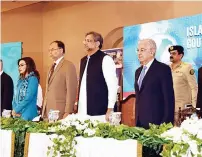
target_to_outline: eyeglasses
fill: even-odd
[[[18,65],[18,67],[22,67],[26,65],[27,64],[22,64]]]
[[[47,51],[52,52],[60,49],[62,48],[58,48],[54,49],[50,49]]]

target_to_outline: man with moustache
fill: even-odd
[[[170,53],[170,60],[172,63],[170,66],[171,68],[173,80],[173,85],[175,96],[175,112],[178,112],[179,108],[184,109],[185,105],[188,104],[192,104],[193,107],[196,107],[197,96],[197,92],[198,88],[196,78],[194,74],[195,72],[190,64],[181,61],[184,55],[184,49],[183,47],[179,45],[174,45],[176,46],[171,46],[168,50]]]
[[[202,68],[201,66],[198,70],[198,90],[197,103],[196,107],[199,108],[200,108],[201,111],[200,112],[202,118]]]
[[[116,100],[118,85],[118,81],[116,75],[116,67],[114,62],[112,58],[101,51],[102,46],[103,44],[103,40],[102,36],[98,33],[93,31],[87,33],[83,42],[85,49],[87,53],[87,56],[83,57],[80,62],[80,74],[79,83],[78,100],[75,104],[75,110],[79,109],[78,110],[78,114],[86,116],[86,115],[93,116],[100,116],[104,115],[104,120],[109,120],[109,116],[114,107]]]
[[[46,85],[46,89],[43,106],[42,115],[43,118],[47,119],[49,111],[52,109],[53,110],[59,110],[59,119],[65,118],[68,114],[73,112],[73,108],[76,96],[77,82],[76,70],[74,64],[69,61],[64,59],[65,50],[65,46],[63,42],[61,41],[55,40],[57,41],[54,41],[50,44],[49,49],[50,56],[54,62],[50,68],[47,76]]]
[[[137,51],[139,60],[142,66],[138,68],[135,73],[135,83],[136,101],[135,114],[136,126],[140,127],[149,128],[149,122],[154,124],[159,125],[165,122],[165,123],[174,122],[174,94],[172,77],[170,67],[165,64],[160,62],[155,59],[156,49],[156,44],[154,40],[150,39],[144,39],[139,41]]]

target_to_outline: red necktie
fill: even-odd
[[[51,77],[52,77],[54,70],[54,69],[56,65],[56,63],[54,63],[51,68],[50,71],[49,79],[48,80],[48,84],[49,82]]]

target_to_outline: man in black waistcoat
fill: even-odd
[[[145,39],[139,41],[137,50],[138,58],[142,65],[142,66],[137,69],[135,73],[135,83],[136,101],[135,114],[136,126],[140,127],[149,128],[149,123],[152,123],[158,125],[165,122],[165,123],[174,122],[174,93],[172,76],[170,67],[164,63],[158,62],[155,58],[156,48],[156,44],[154,40],[150,39]]]
[[[14,90],[12,78],[7,74],[4,72],[3,71],[3,62],[4,61],[0,60],[0,67],[1,83],[1,115],[3,110],[3,109],[10,110],[12,110],[12,106],[13,94],[13,90]]]
[[[94,32],[90,32],[85,35],[85,40],[83,41],[84,47],[87,53],[87,56],[83,57],[80,62],[80,74],[78,92],[78,100],[75,104],[75,110],[79,109],[78,110],[78,114],[83,115],[97,116],[104,115],[106,120],[109,120],[109,116],[114,107],[116,100],[118,85],[118,81],[116,75],[116,69],[115,64],[112,58],[100,50],[102,48],[103,40],[102,36],[98,33]]]
[[[198,71],[198,90],[197,103],[196,107],[199,108],[200,108],[201,112],[201,117],[202,115],[202,67],[200,67]]]

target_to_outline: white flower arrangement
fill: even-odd
[[[99,134],[104,136],[108,135],[108,132],[111,131],[113,132],[112,128],[117,131],[116,126],[108,124],[102,123],[94,119],[87,117],[83,117],[76,115],[69,115],[68,117],[60,121],[60,124],[49,128],[50,132],[55,132],[59,135],[53,135],[51,139],[54,143],[52,147],[51,145],[49,156],[52,155],[55,157],[62,152],[66,152],[65,156],[70,157],[75,157],[75,151],[74,147],[77,142],[75,139],[76,136],[91,137],[97,136]],[[193,117],[192,118],[188,118],[182,123],[180,127],[175,127],[161,134],[160,137],[168,142],[170,146],[170,149],[166,150],[165,156],[162,151],[163,157],[202,157],[202,119],[197,118]],[[104,131],[97,129],[102,126]],[[122,130],[121,128],[117,130]],[[116,137],[116,135],[113,136]]]
[[[88,128],[84,130],[84,134],[88,134],[86,135],[91,136],[95,135],[95,131],[96,133],[95,129],[90,129]]]
[[[67,116],[65,119],[61,120],[61,126],[58,127],[61,127],[57,129],[63,130],[61,129],[63,128],[64,130],[69,127],[74,127],[72,126],[76,127],[76,130],[83,132],[83,133],[88,135],[91,136],[95,134],[95,130],[90,128],[89,127],[90,124],[94,129],[98,124],[99,122],[98,120],[90,119],[90,117],[86,116],[82,116],[74,114]]]
[[[87,116],[81,116],[73,114],[66,117],[66,118],[61,120],[59,125],[49,127],[49,132],[54,133],[54,132],[57,133],[62,132],[67,134],[65,135],[55,135],[57,134],[50,135],[50,140],[53,141],[53,145],[49,147],[48,156],[53,156],[58,157],[56,156],[60,155],[60,152],[68,152],[68,154],[65,154],[69,157],[73,157],[75,156],[75,152],[74,147],[76,145],[76,141],[74,137],[77,135],[81,135],[85,137],[92,137],[95,135],[96,131],[95,129],[96,127],[99,123],[100,122]],[[58,146],[57,148],[58,143],[60,145],[60,149],[58,151]],[[68,130],[72,130],[70,131],[68,133]],[[71,151],[66,151],[66,150],[70,150]],[[64,139],[68,139],[68,141],[66,140]]]
[[[173,142],[174,146],[173,147],[171,151],[170,149],[170,156],[172,157],[176,156],[187,157],[197,157],[202,156],[202,119],[198,119],[197,117],[191,117],[193,118],[188,118],[182,122],[181,126],[179,127],[175,127],[161,134],[161,138],[162,137]]]

